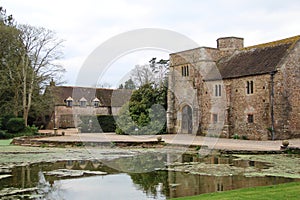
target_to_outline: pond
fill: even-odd
[[[270,185],[295,181],[299,181],[299,179],[268,175],[264,176],[249,175],[251,171],[255,174],[273,167],[273,163],[249,160],[230,155],[200,156],[196,154],[184,154],[182,155],[157,153],[147,153],[130,157],[123,157],[105,161],[101,160],[80,160],[36,163],[22,166],[18,166],[6,171],[2,169],[0,183],[0,199],[70,199],[74,200],[79,199],[148,199],[164,199],[201,194],[247,187]]]

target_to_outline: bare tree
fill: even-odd
[[[97,84],[96,87],[103,88],[112,88],[112,84],[111,84],[107,82],[101,82]]]
[[[40,27],[36,27],[29,25],[19,25],[18,28],[20,31],[20,38],[23,43],[24,50],[21,56],[22,63],[20,66],[20,75],[22,78],[22,97],[23,117],[27,126],[28,115],[32,104],[32,98],[36,89],[39,90],[43,88],[51,79],[55,79],[60,76],[61,73],[64,72],[64,68],[60,65],[55,62],[62,57],[62,53],[61,49],[63,41],[58,39],[53,31]]]
[[[152,58],[149,62],[150,66],[151,69],[154,74],[156,81],[159,85],[160,86],[162,86],[164,83],[168,73],[169,69],[169,60],[166,60],[162,59],[158,61],[156,61],[156,58]]]
[[[150,65],[136,65],[134,69],[132,70],[131,74],[131,78],[134,82],[137,87],[140,87],[146,84],[152,83],[156,81],[155,80],[154,74],[151,70],[149,66]]]

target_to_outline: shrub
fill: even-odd
[[[0,125],[1,123],[0,128],[2,130],[7,130],[7,125],[8,121],[12,118],[16,118],[15,117],[14,115],[7,114],[9,115],[3,115],[0,119],[1,122]]]
[[[80,116],[81,123],[79,125],[81,128],[81,132],[90,132],[94,133],[109,132],[114,132],[116,128],[115,121],[115,116],[107,115],[100,115],[96,116],[87,115],[83,116]]]
[[[244,140],[248,140],[248,139],[247,135],[242,135],[242,139]]]
[[[142,113],[138,116],[131,117],[134,115],[130,113],[129,106],[129,104],[127,103],[120,110],[118,118],[116,122],[117,126],[116,131],[117,134],[141,135],[149,135],[162,134],[166,132],[165,111],[163,107],[158,105],[155,105],[150,108],[147,112],[149,112],[148,116],[144,113]],[[137,118],[137,121],[134,121],[133,118]]]
[[[238,134],[234,134],[233,137],[233,139],[240,139],[239,135]]]
[[[81,123],[79,125],[81,128],[81,132],[85,133],[90,132],[103,132],[100,126],[96,117],[97,116],[88,115],[84,115],[86,116],[80,116]]]
[[[0,131],[0,139],[7,139],[8,137],[7,133],[5,132],[7,131],[1,130]]]
[[[27,126],[24,131],[25,134],[26,132],[26,135],[37,135],[38,133],[38,128],[34,125],[30,126]]]
[[[6,125],[7,129],[9,133],[15,133],[23,131],[25,128],[25,122],[23,118],[13,118],[9,119]]]
[[[116,116],[108,115],[100,115],[96,117],[98,118],[97,119],[103,132],[115,132],[116,126],[115,120]]]

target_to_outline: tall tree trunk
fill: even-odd
[[[14,116],[18,116],[18,111],[19,105],[18,107],[19,101],[19,88],[15,87],[14,90],[14,99],[13,106],[14,104],[13,109],[13,114]]]
[[[32,75],[32,77],[31,82],[30,82],[28,91],[27,100],[26,112],[24,116],[25,124],[27,127],[28,123],[28,119],[30,108],[31,108],[32,98],[34,83],[34,75]]]
[[[28,64],[27,59],[25,54],[23,57],[24,62],[23,62],[24,64],[22,68],[23,82],[23,93],[22,97],[23,103],[23,118],[25,122],[25,126],[27,126],[28,115],[27,100],[27,68]]]

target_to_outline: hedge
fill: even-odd
[[[13,118],[9,119],[6,125],[6,127],[9,133],[15,133],[23,131],[25,128],[25,120],[22,118]]]
[[[115,132],[116,127],[115,120],[116,120],[116,116],[108,115],[88,116],[86,115],[84,116],[80,116],[81,124],[79,124],[79,127],[81,127],[81,132],[90,132],[94,133],[111,132]]]

